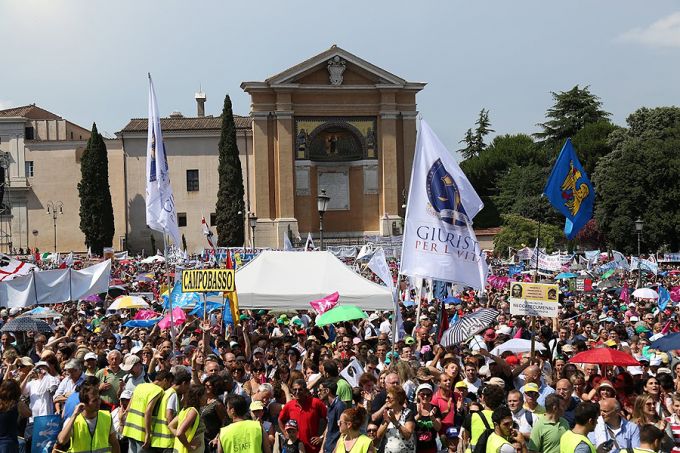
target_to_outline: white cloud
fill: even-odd
[[[0,99],[0,110],[3,110],[8,109],[12,107],[15,107],[16,105],[13,101],[4,99]]]
[[[619,36],[619,40],[627,42],[632,42],[646,45],[654,47],[667,47],[680,48],[680,12],[676,12],[658,20],[646,27],[637,27],[625,32]]]

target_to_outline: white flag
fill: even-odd
[[[206,237],[208,243],[213,250],[214,252],[215,248],[215,245],[213,239],[214,236],[213,233],[208,226],[206,220],[204,216],[202,216],[201,224],[203,233]]]
[[[402,247],[401,274],[424,277],[444,281],[459,283],[478,289],[483,289],[488,271],[486,260],[472,228],[472,219],[483,207],[483,203],[451,154],[425,122],[421,121],[412,171]]]
[[[31,264],[20,261],[4,254],[0,254],[0,281],[8,281],[20,276],[30,273],[33,269],[37,269],[37,267]]]
[[[620,252],[613,250],[612,251],[613,262],[616,269],[617,268],[626,270],[630,270],[630,267],[628,261],[624,255]]]
[[[307,251],[313,251],[315,248],[313,240],[310,232],[308,235],[305,245],[304,250]]]
[[[181,238],[177,222],[177,218],[172,189],[170,184],[169,169],[162,134],[156,98],[152,80],[149,74],[149,100],[148,109],[149,113],[148,128],[146,170],[146,222],[151,229],[161,232],[170,236],[175,246],[181,249]]]
[[[396,289],[391,272],[388,266],[383,248],[381,247],[374,251],[372,256],[367,265],[369,269],[377,275],[385,284],[389,288],[392,295],[393,305],[396,318],[396,323],[398,334],[396,341],[405,337],[404,327],[400,309],[399,309]]]
[[[292,251],[295,249],[294,248],[286,232],[283,233],[284,251]]]

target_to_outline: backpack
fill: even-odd
[[[485,415],[481,412],[476,414],[481,418],[485,428],[484,432],[480,435],[474,448],[473,453],[486,453],[487,444],[489,436],[494,432],[493,428],[489,424]]]

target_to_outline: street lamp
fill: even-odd
[[[324,248],[323,225],[323,217],[327,209],[330,198],[326,193],[326,192],[323,188],[320,193],[317,197],[317,206],[319,215],[320,223],[320,229],[319,227],[320,235],[320,245],[322,251]]]
[[[252,247],[254,253],[255,250],[255,229],[257,225],[257,217],[254,213],[250,213],[248,217],[249,226],[250,226],[252,233],[251,237],[252,243]]]
[[[635,221],[635,230],[637,234],[637,244],[638,266],[638,277],[637,288],[641,287],[642,283],[641,272],[641,255],[640,257],[641,252],[640,248],[641,242],[641,236],[643,228],[644,223],[641,218],[637,217],[639,218]]]
[[[47,214],[52,216],[53,221],[54,237],[54,252],[57,253],[57,219],[58,215],[63,215],[63,203],[60,201],[51,201],[51,200],[47,202]]]

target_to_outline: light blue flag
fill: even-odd
[[[199,293],[193,292],[188,292],[184,293],[181,289],[181,282],[177,281],[173,287],[170,293],[170,298],[172,298],[172,304],[173,308],[180,307],[184,307],[200,303],[200,297]],[[163,300],[164,302],[163,307],[168,310],[169,307],[168,296],[163,296]]]
[[[658,307],[660,311],[661,311],[665,310],[668,304],[671,299],[669,291],[663,286],[659,286],[658,289],[659,298],[658,299]]]
[[[568,239],[573,239],[588,221],[592,218],[595,193],[593,186],[579,161],[570,139],[567,139],[559,155],[544,189],[544,193],[552,205],[566,217],[564,232]]]
[[[458,312],[457,310],[454,315],[455,316],[452,316],[449,322],[449,326],[451,326],[459,321],[459,317]]]

